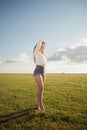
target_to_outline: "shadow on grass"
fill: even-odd
[[[0,123],[5,123],[13,119],[16,119],[24,116],[29,115],[30,120],[32,118],[34,117],[32,115],[34,114],[31,112],[33,112],[37,109],[35,108],[30,108],[28,109],[27,109],[20,111],[12,113],[10,113],[6,115],[1,115],[0,118]],[[31,114],[31,113],[32,113],[32,114]]]

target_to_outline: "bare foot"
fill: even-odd
[[[36,108],[39,110],[41,110],[41,108],[39,107]]]
[[[37,109],[40,110],[46,111],[45,110],[45,109],[42,103],[41,105],[37,105]]]
[[[41,110],[45,111],[45,109],[43,105],[39,108],[41,108]]]

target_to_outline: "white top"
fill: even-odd
[[[47,59],[46,56],[39,51],[41,46],[41,42],[42,44],[41,40],[37,45],[35,49],[33,55],[34,53],[35,61],[36,65],[42,65],[46,66]]]

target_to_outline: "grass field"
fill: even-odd
[[[87,76],[86,74],[80,75],[82,74],[47,74],[47,78],[45,83],[44,96],[44,104],[46,111],[40,111],[36,110],[36,97],[37,89],[33,76],[30,74],[0,74],[0,130],[87,130]]]

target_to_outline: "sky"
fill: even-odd
[[[40,40],[44,40],[46,43],[46,47],[45,51],[47,56],[48,61],[47,62],[47,73],[87,73],[87,0],[0,0],[0,73],[32,73],[35,66],[33,62],[33,57],[32,52],[35,45]]]

